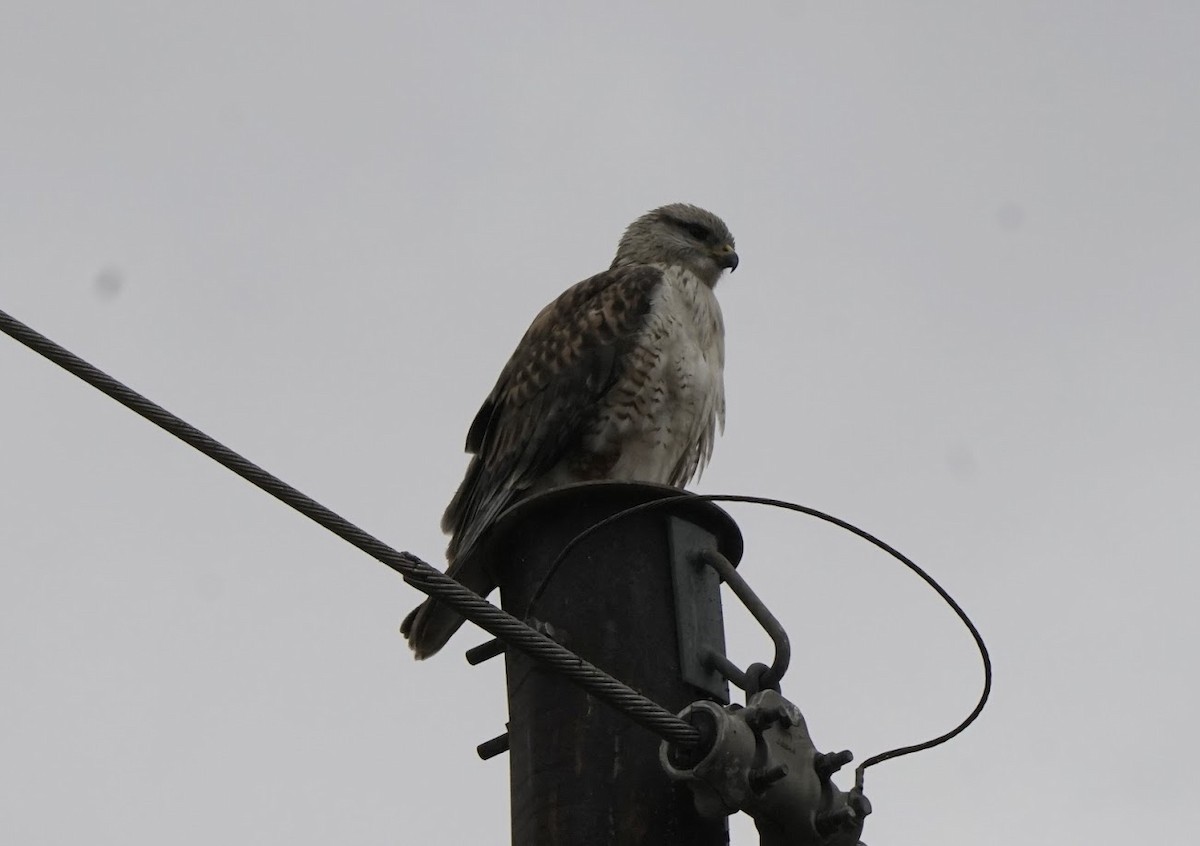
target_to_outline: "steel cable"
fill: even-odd
[[[701,734],[695,727],[524,623],[410,553],[398,551],[219,442],[0,309],[0,330],[24,345],[171,434],[403,576],[413,587],[446,603],[458,613],[501,640],[548,666],[665,740],[685,744],[697,743]]]

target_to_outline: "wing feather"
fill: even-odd
[[[511,504],[516,501],[578,443],[600,399],[620,376],[626,356],[646,321],[655,292],[664,280],[661,271],[651,267],[634,266],[609,270],[578,283],[543,309],[531,324],[469,429],[466,449],[474,455],[463,482],[443,516],[442,527],[452,535],[448,554],[453,574],[459,561],[467,558],[484,530]]]

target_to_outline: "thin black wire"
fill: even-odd
[[[856,768],[856,786],[861,792],[865,770],[881,762],[932,748],[948,741],[964,731],[981,713],[990,695],[992,684],[992,666],[989,652],[979,631],[966,613],[941,585],[921,567],[886,542],[844,520],[812,508],[783,500],[744,495],[715,495],[683,494],[639,504],[612,515],[592,525],[571,539],[558,554],[539,583],[529,604],[530,612],[568,554],[584,540],[605,527],[634,514],[671,504],[700,501],[746,503],[780,508],[805,514],[833,524],[866,540],[897,559],[929,585],[950,606],[970,632],[981,656],[984,672],[984,683],[981,695],[975,707],[961,723],[950,731],[928,741],[887,751],[868,758]]]
[[[192,447],[397,572],[413,587],[446,603],[458,613],[511,646],[546,664],[665,740],[692,745],[700,739],[699,731],[687,722],[520,621],[410,553],[399,552],[306,495],[11,316],[0,309],[0,330]]]

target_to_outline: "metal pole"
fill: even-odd
[[[680,502],[632,515],[591,535],[563,559],[543,587],[543,578],[562,549],[579,533],[608,516],[650,500],[680,495],[678,490],[651,485],[602,483],[566,487],[526,501],[501,518],[487,542],[491,560],[505,562],[496,572],[505,611],[543,628],[567,647],[675,713],[708,694],[682,680],[671,569],[672,518],[682,518],[700,531],[688,533],[735,562],[741,555],[741,536],[729,515],[709,502]],[[567,846],[646,843],[661,846],[725,846],[728,842],[727,821],[700,819],[688,788],[669,779],[658,761],[660,738],[518,651],[506,651],[513,846]],[[720,604],[719,594],[701,599]],[[723,644],[723,632],[710,633]],[[532,610],[528,602],[541,591]]]

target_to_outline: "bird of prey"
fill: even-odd
[[[696,206],[679,203],[660,207],[638,218],[625,231],[609,269],[573,285],[537,314],[469,428],[465,448],[472,456],[463,481],[443,515],[442,528],[450,537],[448,574],[484,597],[496,586],[477,551],[482,534],[506,508],[525,497],[568,483],[597,480],[649,482],[683,487],[701,471],[711,456],[716,429],[725,425],[723,316],[712,290],[724,272],[738,267],[733,237],[721,218]],[[407,616],[401,628],[418,660],[439,651],[464,620],[432,597]]]

